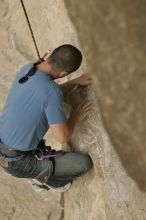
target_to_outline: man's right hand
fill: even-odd
[[[77,121],[79,122],[83,120],[94,108],[95,106],[95,102],[91,101],[82,101],[81,103],[77,104],[73,107],[73,114],[77,115],[74,117],[77,117]]]

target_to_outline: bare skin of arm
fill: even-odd
[[[94,101],[84,101],[74,106],[74,107],[67,122],[67,123],[51,125],[50,127],[57,141],[58,141],[62,144],[68,141],[71,137],[75,128],[76,124],[81,121],[91,112],[95,105],[93,102]],[[90,78],[88,75],[89,74],[83,74],[83,75],[77,78],[65,83],[60,85],[61,88],[64,94],[64,97],[68,96],[67,95],[75,86],[80,85],[86,86],[91,84],[92,82],[91,76]]]
[[[83,120],[90,112],[94,107],[96,105],[92,102],[94,101],[88,101],[86,102],[81,102],[80,104],[76,105],[72,111],[68,120],[67,123],[51,125],[50,127],[57,141],[63,144],[69,140],[70,140],[71,137],[73,133],[75,127],[77,123]]]
[[[62,92],[63,90],[64,97],[68,96],[67,95],[75,86],[79,85],[86,86],[84,85],[89,85],[93,82],[92,81],[91,77],[87,74],[83,74],[83,75],[77,78],[67,82],[60,85]]]

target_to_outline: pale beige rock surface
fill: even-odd
[[[90,173],[74,182],[72,188],[62,196],[58,193],[48,192],[47,195],[41,194],[34,191],[30,183],[26,180],[22,180],[14,178],[1,172],[0,179],[0,219],[5,220],[9,219],[16,220],[30,220],[36,219],[48,220],[46,219],[55,220],[63,219],[68,220],[122,220],[146,220],[146,195],[140,191],[133,180],[126,174],[114,149],[111,144],[102,124],[98,105],[95,113],[91,114],[89,118],[77,127],[72,141],[74,149],[90,153],[94,163],[94,168]],[[1,32],[0,35],[1,40],[0,47],[0,74],[1,78],[0,85],[0,111],[1,111],[7,96],[8,92],[16,71],[20,69],[25,63],[31,62],[36,59],[36,54],[20,4],[19,0],[14,1],[6,0],[0,0],[0,6],[1,10],[0,21]],[[79,46],[75,30],[68,18],[63,0],[46,0],[34,1],[24,0],[25,2],[35,34],[41,54],[42,56],[48,49],[52,50],[57,46],[64,43],[70,43]],[[60,147],[55,141],[49,132],[46,137],[48,143],[55,147]],[[70,78],[74,77],[86,69],[85,61],[81,70],[73,74]],[[89,97],[96,99],[92,88],[89,92]],[[64,215],[62,210],[63,203],[65,208]],[[78,94],[75,98],[80,97]],[[106,59],[104,61],[106,66]]]
[[[145,29],[146,23],[146,16],[145,12],[146,8],[146,1],[144,0],[139,1],[135,0],[115,0],[111,1],[107,0],[80,1],[76,0],[65,0],[68,12],[77,30],[79,40],[86,54],[89,65],[89,70],[93,77],[95,83],[95,87],[99,100],[101,110],[106,128],[117,151],[127,171],[137,183],[142,190],[146,190],[146,140],[146,116],[145,112],[146,104],[146,88],[145,84],[146,80],[146,76],[145,72],[146,66],[145,58],[146,54],[146,33]]]
[[[91,220],[146,220],[146,194],[140,191],[136,184],[128,175],[124,169],[117,154],[116,153],[103,126],[98,106],[94,112],[85,120],[78,125],[75,131],[74,135],[72,139],[72,145],[76,151],[88,152],[92,158],[94,165],[94,169],[85,176],[75,181],[72,187],[69,191],[65,193],[65,211],[64,215],[66,220]],[[78,102],[83,99],[93,99],[98,101],[92,89],[87,90],[83,89],[74,91],[70,98],[72,103]]]
[[[0,219],[3,220],[10,220],[8,219],[17,220],[34,220],[38,219],[47,220],[47,219],[58,220],[62,214],[62,208],[60,204],[60,196],[58,193],[54,192],[42,192],[40,193],[34,190],[31,185],[27,180],[22,179],[22,180],[14,178],[12,176],[1,173],[0,178]]]

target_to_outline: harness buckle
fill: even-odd
[[[42,142],[43,145],[38,148],[34,153],[34,157],[38,160],[41,161],[46,159],[50,159],[51,160],[53,158],[61,156],[65,153],[64,151],[60,150],[56,151],[58,150],[51,149],[51,148],[50,146],[46,146],[45,143],[46,142]]]
[[[36,154],[34,155],[37,160],[42,161],[43,160],[42,156],[39,156]]]

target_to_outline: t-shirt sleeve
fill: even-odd
[[[48,123],[49,125],[54,124],[58,124],[65,123],[67,120],[66,116],[64,112],[64,99],[62,91],[61,92],[58,88],[57,92],[56,90],[49,95],[49,97],[47,97],[47,101],[45,111],[47,117]]]

